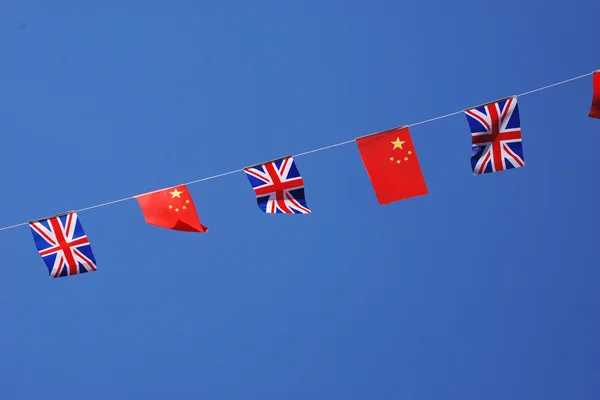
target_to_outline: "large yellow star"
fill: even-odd
[[[184,192],[178,191],[177,189],[173,190],[175,191],[169,192],[172,196],[172,198],[178,197],[179,198],[180,198],[180,194]]]
[[[398,148],[402,149],[402,145],[406,142],[404,141],[400,141],[398,136],[397,139],[395,141],[391,142],[394,146],[393,150],[396,150],[394,149]]]

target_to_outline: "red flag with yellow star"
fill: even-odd
[[[408,128],[404,127],[366,136],[356,139],[361,158],[366,169],[380,204],[386,204],[412,197],[428,194],[428,191]]]
[[[174,188],[170,188],[142,195],[136,197],[139,203],[147,223],[153,225],[174,230],[192,232],[207,232],[208,228],[201,224],[195,207],[192,198],[185,185],[181,185]]]

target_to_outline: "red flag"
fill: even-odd
[[[404,127],[367,136],[356,139],[360,154],[380,204],[385,204],[412,197],[428,194],[428,191],[408,128]]]
[[[207,232],[208,228],[201,224],[191,196],[188,191],[185,185],[181,185],[174,188],[170,188],[142,195],[136,197],[139,203],[147,223],[161,227],[180,231],[195,232]]]
[[[594,72],[593,77],[593,95],[591,109],[588,117],[596,118],[600,119],[600,70]]]

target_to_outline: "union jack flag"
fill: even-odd
[[[292,157],[288,156],[280,159],[251,167],[245,168],[244,170],[256,194],[258,206],[263,212],[268,213],[301,214],[310,214],[311,212],[306,203],[303,179],[300,174]]]
[[[474,175],[501,171],[514,168],[524,167],[525,163],[523,155],[522,138],[517,100],[516,95],[503,100],[466,110],[465,112],[470,128],[472,136],[472,147],[471,164]]]
[[[89,241],[75,212],[29,223],[36,246],[48,269],[50,278],[54,278],[96,271],[96,261]]]

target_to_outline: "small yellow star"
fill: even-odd
[[[190,202],[189,198],[187,201],[186,199],[186,203],[189,203]]]
[[[187,206],[182,206],[182,210],[183,208],[185,211],[186,207]]]
[[[404,160],[407,161],[408,161],[408,157],[405,157]]]
[[[168,192],[172,195],[172,199],[173,198],[177,197],[180,198],[180,194],[184,192],[178,191],[176,188],[173,192]]]
[[[408,151],[408,154],[411,155],[412,153],[412,151]]]
[[[397,160],[397,164],[400,164],[401,162],[401,160]]]
[[[177,208],[174,210],[177,212],[179,212],[179,209]]]
[[[397,147],[398,148],[402,149],[402,145],[406,142],[404,141],[400,141],[398,136],[397,139],[395,141],[391,142],[394,146],[393,149],[394,151]]]
[[[390,161],[394,161],[394,157],[390,157]]]
[[[171,205],[169,205],[169,209],[172,209],[174,207]]]

